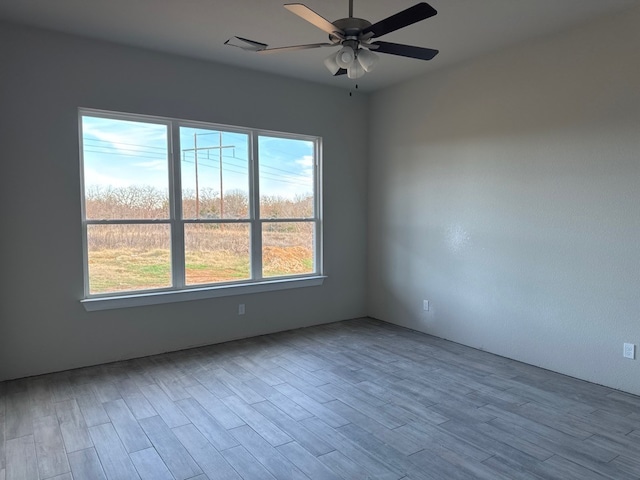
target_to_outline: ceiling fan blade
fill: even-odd
[[[376,23],[364,29],[361,34],[366,34],[370,32],[374,33],[373,37],[379,37],[433,16],[438,13],[435,9],[425,2],[421,2],[409,8]]]
[[[225,45],[234,46],[240,48],[244,50],[253,51],[259,51],[264,49],[268,47],[268,45],[263,43],[241,37],[235,36],[230,38],[224,42]]]
[[[347,70],[348,69],[340,68],[334,75],[334,76],[338,76],[345,75],[348,73]]]
[[[383,53],[412,58],[424,60],[430,60],[438,54],[438,50],[426,48],[387,42],[377,41],[370,44],[377,47],[373,51],[377,53]]]
[[[344,37],[344,31],[338,28],[326,19],[303,4],[297,3],[293,3],[291,4],[285,4],[284,7],[293,13],[329,34],[338,34],[342,37]]]
[[[272,48],[268,48],[257,51],[257,53],[264,54],[285,52],[288,51],[304,50],[309,49],[324,47],[331,47],[336,45],[332,43],[318,43],[314,44],[310,44],[290,46]]]

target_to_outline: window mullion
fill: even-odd
[[[322,183],[322,169],[320,163],[322,159],[322,146],[320,141],[316,139],[314,149],[314,216],[315,224],[313,244],[314,258],[314,272],[322,274],[324,262],[323,255],[323,225],[322,220],[323,216]]]
[[[185,263],[184,228],[182,218],[181,162],[180,127],[178,122],[171,122],[170,127],[169,143],[170,155],[170,173],[169,177],[170,197],[171,231],[172,284],[174,288],[179,289],[184,288],[185,284]]]
[[[249,169],[249,175],[250,189],[249,187],[250,201],[251,235],[251,277],[255,280],[262,279],[262,224],[260,220],[260,200],[259,177],[259,151],[257,134],[253,131],[250,136],[251,142]]]

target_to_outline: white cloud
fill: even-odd
[[[301,158],[294,161],[296,164],[302,167],[299,171],[299,174],[305,176],[312,178],[313,177],[314,163],[314,155],[306,155]],[[300,179],[298,176],[298,182]]]
[[[154,154],[161,155],[166,147],[166,127],[150,124],[133,124],[129,122],[88,117],[84,117],[83,126],[83,136],[90,136],[100,141],[110,143],[109,147],[120,153],[129,155],[139,153],[149,154],[150,151],[157,150]]]
[[[129,154],[141,150],[142,146],[133,145],[133,143],[127,134],[123,134],[105,131],[100,128],[94,128],[90,123],[85,122],[83,126],[83,134],[92,136],[99,140],[110,143],[110,147],[121,153],[127,153]],[[123,145],[128,143],[132,143],[132,145]]]
[[[116,187],[126,187],[135,183],[125,178],[111,176],[103,174],[91,168],[85,168],[84,175],[85,185],[87,186],[102,185],[100,186],[108,185]]]
[[[295,163],[304,167],[312,167],[314,162],[314,158],[313,155],[306,155],[301,158],[296,160],[295,159]]]
[[[163,171],[163,172],[167,171],[167,161],[163,160],[151,160],[153,161],[137,162],[132,164],[132,166],[137,167],[145,168],[157,171]]]

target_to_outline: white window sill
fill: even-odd
[[[175,291],[168,291],[92,298],[80,300],[86,311],[94,311],[123,308],[179,302],[237,295],[241,295],[322,285],[326,276],[316,276],[300,278],[282,279],[245,284],[214,286]]]

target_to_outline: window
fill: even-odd
[[[145,303],[155,303],[150,296],[175,292],[214,291],[218,294],[227,287],[282,284],[291,287],[293,281],[321,277],[321,233],[319,165],[320,139],[315,137],[268,132],[172,119],[86,110],[80,110],[80,129],[86,301],[109,298],[146,298]]]

